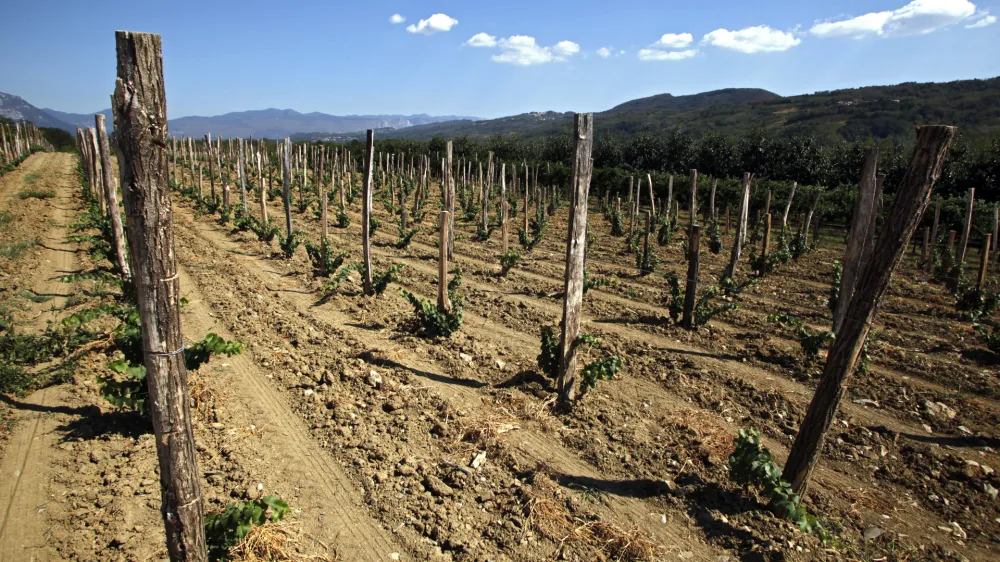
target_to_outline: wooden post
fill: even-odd
[[[727,203],[726,210],[726,229],[725,231],[726,235],[730,235],[731,225],[731,207]]]
[[[439,282],[438,301],[437,306],[440,311],[447,314],[451,312],[452,306],[448,293],[448,267],[449,261],[447,253],[447,242],[449,238],[449,229],[450,223],[448,211],[441,211],[439,215]]]
[[[666,204],[664,208],[665,218],[668,225],[670,224],[671,220],[671,211],[673,204],[673,183],[674,178],[672,174],[668,177],[668,192]],[[676,214],[674,216],[676,219]]]
[[[833,331],[837,333],[843,321],[855,287],[855,281],[860,272],[865,247],[869,242],[869,230],[872,224],[871,218],[874,211],[874,198],[876,187],[876,173],[878,154],[878,147],[872,146],[868,151],[863,161],[858,193],[854,214],[848,236],[847,247],[845,255],[839,296],[833,312]]]
[[[291,237],[293,233],[291,207],[291,145],[291,141],[289,137],[285,137],[283,148],[283,199],[286,222],[286,232],[288,237]]]
[[[446,194],[446,209],[449,213],[448,218],[449,222],[448,229],[447,252],[449,260],[453,259],[454,251],[454,226],[455,204],[455,186],[453,164],[453,141],[447,141],[445,161],[446,170],[443,188]]]
[[[207,561],[202,501],[189,403],[180,319],[180,290],[171,223],[171,207],[166,140],[167,118],[160,35],[119,31],[116,35],[117,76],[113,105],[116,137],[123,159],[120,163],[137,302],[142,334],[144,363],[159,466],[162,504],[161,509],[166,531],[168,552],[172,561]]]
[[[952,254],[953,258],[955,257],[955,243],[957,232],[954,230],[949,230],[948,234],[947,245],[949,253]]]
[[[649,255],[650,248],[649,244],[650,236],[652,229],[652,211],[647,210],[645,214],[645,227],[643,247],[643,255],[644,257]],[[645,272],[639,272],[642,273],[647,273]]]
[[[710,191],[709,214],[709,218],[713,223],[717,222],[716,210],[715,203],[715,199],[718,181],[718,179],[713,179],[712,187]]]
[[[630,177],[629,196],[629,204],[630,218],[628,239],[630,242],[634,235],[635,225],[635,204],[636,206],[634,191],[635,190],[634,177]]]
[[[88,144],[88,151],[92,161],[92,167],[95,180],[94,186],[101,212],[105,214],[107,205],[105,199],[105,192],[102,186],[103,180],[101,169],[100,153],[99,153],[97,136],[94,128],[87,128],[85,132]]]
[[[980,254],[980,261],[979,272],[977,282],[977,290],[982,291],[986,283],[988,269],[990,246],[992,238],[992,234],[986,234],[983,243]]]
[[[215,178],[213,151],[213,147],[210,133],[204,136],[206,154],[209,166],[210,182],[210,194],[213,201],[216,201]]]
[[[243,212],[246,213],[247,209],[246,186],[245,159],[244,143],[242,138],[238,138],[238,164],[239,168],[238,173],[240,183],[241,195],[241,203]]]
[[[731,254],[730,261],[725,270],[723,276],[731,279],[735,279],[735,270],[740,257],[743,241],[745,236],[746,224],[745,218],[750,199],[750,174],[745,172],[743,178],[743,191],[739,208],[739,217]],[[727,209],[727,229],[729,220],[728,207]]]
[[[764,235],[762,245],[762,256],[766,258],[770,252],[771,226],[771,214],[767,214],[764,218]]]
[[[576,340],[579,333],[582,311],[583,289],[583,275],[585,264],[588,201],[593,163],[591,157],[593,141],[593,113],[575,114],[574,121],[574,158],[572,166],[572,182],[564,284],[564,298],[562,320],[562,330],[560,342],[561,358],[558,380],[559,401],[566,409],[575,398],[578,390],[576,370],[577,360]]]
[[[916,228],[921,215],[926,208],[932,188],[939,175],[947,152],[956,132],[955,127],[939,126],[917,127],[917,140],[908,169],[899,186],[893,207],[889,212],[868,266],[861,272],[845,318],[829,353],[821,380],[801,425],[784,468],[783,479],[791,483],[793,491],[804,497],[807,490],[809,478],[819,456],[826,433],[833,421],[850,377],[856,366],[880,302],[889,286],[892,275],[902,258],[906,245]]]
[[[366,148],[364,154],[364,177],[362,187],[362,225],[363,251],[363,268],[362,277],[364,294],[369,296],[373,295],[370,241],[370,225],[372,201],[373,164],[374,152],[374,130],[368,129],[366,136]]]
[[[690,190],[690,195],[691,199],[690,204],[690,224],[691,232],[693,232],[693,228],[697,223],[697,211],[698,207],[697,198],[697,193],[698,173],[696,169],[690,169],[690,179],[691,183]]]
[[[107,212],[110,217],[112,225],[112,235],[116,261],[119,271],[126,282],[131,282],[131,276],[126,249],[126,244],[116,190],[112,172],[112,165],[107,134],[105,124],[105,114],[95,114],[95,128],[97,136],[103,175],[104,196],[107,206]]]
[[[686,289],[681,325],[688,329],[696,328],[695,309],[697,298],[697,289],[699,272],[701,227],[697,224],[693,224],[690,231],[689,244],[688,250],[689,254]]]
[[[971,228],[975,201],[974,196],[975,192],[975,188],[968,188],[967,209],[960,242],[956,262],[959,266],[964,265]]]
[[[318,175],[315,179],[318,197],[320,198],[321,218],[321,230],[322,240],[327,240],[329,232],[328,229],[328,192],[324,183],[324,159],[323,152],[318,160],[319,171]],[[403,218],[400,225],[405,229],[405,199],[403,199]],[[332,173],[331,175],[331,187],[332,185]]]
[[[648,186],[650,203],[650,208],[652,215],[656,216],[656,210],[654,190],[651,174],[647,173]],[[649,230],[649,226],[647,224],[647,231]]]
[[[267,207],[267,194],[263,184],[263,179],[261,157],[259,150],[256,154],[256,163],[258,172],[259,184],[259,193],[261,220],[265,228],[269,226],[269,223]]]
[[[509,203],[505,200],[501,202],[502,208],[501,222],[502,244],[502,250],[503,254],[507,254],[509,249],[509,230],[508,223]]]
[[[793,201],[795,193],[797,189],[797,182],[793,182],[792,188],[788,198],[784,212],[782,218],[782,229],[781,233],[783,237],[787,229],[787,222],[789,214]]]

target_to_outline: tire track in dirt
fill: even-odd
[[[350,326],[358,320],[333,309],[314,307],[315,299],[311,293],[301,289],[296,280],[286,278],[267,263],[242,251],[237,244],[216,229],[193,221],[186,210],[174,214],[183,224],[184,232],[178,237],[183,239],[185,233],[191,233],[210,244],[228,252],[248,276],[255,277],[279,299],[287,302],[297,314],[326,322],[332,329],[344,331],[365,344],[368,351],[375,350],[391,361],[405,363],[402,367],[420,376],[436,391],[458,403],[461,407],[475,411],[483,408],[483,395],[474,389],[465,386],[440,382],[451,378],[446,367],[412,357],[406,348],[391,343],[367,330]],[[609,495],[605,508],[608,518],[629,524],[637,524],[651,533],[665,547],[693,553],[697,560],[714,560],[715,553],[697,537],[698,531],[672,520],[665,523],[652,521],[656,511],[643,500]],[[519,431],[504,433],[501,438],[534,463],[542,463],[561,473],[599,480],[603,476],[576,454],[548,436],[522,427]],[[522,345],[533,345],[538,342],[521,333],[501,326],[503,336],[522,341]],[[474,325],[478,318],[474,315],[468,315]]]
[[[19,423],[0,463],[0,507],[3,519],[0,525],[0,561],[18,561],[26,559],[26,551],[45,548],[47,517],[44,506],[49,503],[50,473],[56,448],[61,437],[56,429],[78,419],[62,397],[62,391],[56,387],[48,387],[34,393],[14,405],[20,414]],[[29,173],[39,174],[35,185],[54,189],[56,194],[49,207],[51,215],[42,220],[53,219],[55,224],[42,236],[41,243],[44,250],[33,278],[32,286],[37,294],[53,295],[53,299],[45,303],[32,303],[30,312],[35,330],[43,330],[46,321],[55,319],[59,308],[65,305],[66,285],[54,279],[60,274],[71,270],[75,261],[75,247],[66,241],[66,230],[72,198],[74,157],[65,153],[39,153],[27,159],[19,169],[20,177],[4,179],[5,200],[10,204],[17,188],[24,186],[24,177]],[[35,560],[36,553],[31,551],[30,559]]]
[[[307,427],[266,379],[264,372],[244,354],[227,359],[228,369],[215,372],[225,380],[213,380],[212,385],[229,391],[242,408],[228,408],[228,414],[241,421],[244,428],[252,425],[263,434],[258,454],[271,462],[268,486],[295,490],[299,497],[290,505],[306,514],[300,521],[307,536],[326,544],[335,545],[338,555],[344,560],[377,561],[392,560],[391,555],[402,551],[385,529],[369,516],[359,493],[341,467],[313,440]],[[189,302],[182,311],[186,334],[214,332],[226,339],[234,339],[216,319],[202,301],[197,285],[181,265],[180,270],[182,292]]]

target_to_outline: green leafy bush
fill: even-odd
[[[786,517],[798,525],[801,531],[817,534],[823,542],[827,542],[830,538],[815,516],[808,513],[800,504],[800,497],[792,491],[791,485],[781,479],[781,470],[774,462],[771,452],[760,444],[760,433],[754,429],[740,429],[734,441],[735,450],[729,459],[730,475],[731,479],[747,491],[752,487],[756,487],[767,501],[770,508],[779,515]]]
[[[310,242],[305,240],[305,246],[307,254],[312,264],[315,277],[328,277],[340,267],[349,253],[345,251],[334,255],[329,239],[323,239],[318,246]]]
[[[401,264],[394,264],[388,270],[381,272],[374,272],[372,279],[372,287],[375,295],[382,295],[389,283],[395,282],[399,282],[401,278],[399,272],[404,266]]]
[[[539,372],[553,379],[558,377],[562,359],[562,349],[560,343],[560,336],[552,326],[545,325],[540,328],[540,352],[536,359]],[[611,355],[585,364],[581,374],[581,398],[587,391],[596,388],[598,380],[611,380],[620,370],[623,363],[620,357],[616,355]],[[598,339],[588,334],[579,334],[575,340],[575,346],[586,345],[596,349],[600,349],[600,343]]]
[[[512,268],[520,261],[521,255],[516,251],[512,249],[508,249],[507,253],[503,254],[499,254],[496,256],[501,266],[500,276],[505,278]]]
[[[712,302],[721,292],[719,287],[711,286],[703,290],[695,306],[695,325],[705,325],[714,317],[720,314],[739,308],[739,303],[728,301],[713,305]]]
[[[588,270],[584,267],[583,278],[583,294],[587,294],[588,291],[592,289],[597,289],[611,284],[611,280],[606,278],[596,279],[590,279]]]
[[[420,298],[404,289],[400,292],[414,308],[415,314],[423,334],[434,337],[448,337],[459,330],[462,322],[463,304],[460,299],[452,302],[452,309],[448,312],[441,312],[435,303],[428,299]]]
[[[420,232],[421,228],[419,227],[415,227],[407,230],[399,226],[399,237],[395,245],[396,249],[404,249],[408,248],[416,234]]]
[[[205,522],[206,540],[210,559],[214,561],[229,559],[232,547],[239,543],[251,530],[255,526],[261,526],[268,522],[278,522],[291,511],[288,504],[276,496],[271,495],[257,500],[228,504],[225,510],[219,513],[210,513],[206,515]]]
[[[783,314],[771,314],[766,317],[768,321],[785,325],[791,327],[795,333],[805,356],[810,359],[815,359],[818,355],[819,351],[829,344],[833,342],[835,338],[835,333],[829,330],[814,332],[806,326],[802,320],[790,314],[781,313]]]
[[[668,294],[669,300],[667,306],[670,317],[675,324],[679,322],[680,316],[683,312],[684,294],[680,284],[680,278],[675,274],[668,274],[666,277],[668,284]]]
[[[842,280],[843,268],[842,264],[836,260],[833,263],[833,270],[831,280],[831,285],[829,295],[828,308],[832,313],[835,309],[839,299]]]
[[[293,231],[289,236],[285,237],[279,233],[279,246],[284,256],[289,259],[293,256],[296,249],[303,242],[303,236],[301,232],[297,231]]]

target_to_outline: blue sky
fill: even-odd
[[[457,0],[366,2],[262,2],[254,1],[91,2],[39,0],[7,3],[0,49],[0,91],[19,95],[37,106],[84,113],[108,107],[115,75],[114,29],[155,32],[163,36],[169,117],[277,107],[337,114],[449,114],[494,117],[539,110],[599,111],[631,99],[660,93],[687,94],[727,87],[760,87],[785,95],[855,86],[1000,76],[1000,28],[993,14],[1000,15],[1000,0],[851,0],[822,2],[721,0],[677,1],[508,0],[488,3]],[[397,14],[406,21],[392,23]]]

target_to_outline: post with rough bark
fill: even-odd
[[[453,141],[447,141],[445,163],[446,167],[444,191],[445,191],[447,204],[446,209],[449,213],[448,219],[449,221],[448,229],[447,252],[449,259],[453,259],[454,249],[454,225],[455,203],[455,188],[453,164]]]
[[[959,252],[957,256],[956,263],[960,266],[964,265],[967,249],[969,239],[971,230],[975,199],[975,188],[969,188],[968,190],[966,214],[962,232],[961,240],[959,246]]]
[[[793,182],[792,188],[789,195],[784,212],[782,216],[782,228],[781,235],[783,238],[787,229],[787,224],[788,218],[793,201],[797,188],[797,182]]]
[[[238,141],[238,163],[239,169],[238,173],[239,177],[241,193],[241,204],[244,215],[247,211],[246,180],[246,174],[244,142],[241,137]]]
[[[863,161],[855,209],[848,237],[839,296],[833,312],[833,331],[837,332],[842,324],[855,287],[855,281],[859,274],[859,265],[863,259],[866,246],[870,244],[870,231],[875,202],[874,198],[876,189],[876,172],[878,156],[878,148],[873,146],[868,151]]]
[[[945,126],[925,126],[917,128],[916,144],[908,169],[899,186],[893,207],[889,211],[867,267],[861,272],[843,322],[828,356],[821,380],[804,418],[792,447],[782,475],[784,480],[791,483],[793,491],[804,496],[807,490],[808,482],[821,450],[826,433],[833,422],[850,377],[856,367],[880,302],[889,286],[892,275],[902,258],[907,242],[917,227],[919,219],[928,204],[932,188],[939,175],[949,147],[956,133],[956,128]]]
[[[117,77],[113,103],[116,137],[123,159],[121,163],[126,216],[143,345],[143,362],[146,369],[149,401],[159,463],[162,505],[161,510],[166,529],[168,553],[173,561],[207,561],[202,502],[189,402],[180,319],[180,290],[173,238],[166,138],[166,105],[163,75],[161,39],[159,35],[118,31],[116,35]]]
[[[576,340],[579,334],[582,311],[583,289],[583,276],[585,263],[588,198],[593,164],[591,158],[593,142],[593,113],[575,114],[574,123],[574,159],[572,165],[571,196],[564,282],[564,298],[562,320],[562,330],[560,342],[561,358],[558,380],[559,402],[566,409],[577,394],[577,377],[576,373],[577,357]]]
[[[770,252],[771,228],[772,228],[771,213],[764,216],[764,231],[761,256],[766,259]]]
[[[701,227],[696,224],[691,226],[688,251],[689,255],[685,297],[681,324],[684,328],[693,329],[696,325],[695,315],[699,270],[700,247]]]
[[[750,174],[745,172],[743,178],[742,195],[738,212],[738,216],[736,232],[734,238],[730,260],[722,276],[731,279],[735,279],[735,273],[737,264],[741,254],[743,241],[745,237],[746,223],[745,217],[750,198]],[[727,230],[729,221],[728,208],[727,209]]]
[[[647,173],[648,188],[650,201],[650,207],[651,213],[654,217],[656,214],[656,204],[653,184],[651,174]],[[647,230],[648,232],[648,225]]]
[[[990,246],[992,238],[992,234],[986,234],[983,243],[980,254],[980,263],[977,281],[977,290],[982,291],[985,286],[987,277],[989,260]]]
[[[921,263],[924,264],[927,262],[929,254],[930,248],[930,227],[925,227],[923,233],[923,242],[921,252]]]
[[[95,114],[95,121],[103,176],[104,196],[107,206],[107,212],[112,222],[112,235],[115,253],[116,264],[122,276],[127,282],[131,280],[131,273],[128,262],[125,238],[115,184],[112,175],[112,165],[107,134],[105,124],[105,114]]]
[[[258,173],[261,220],[266,229],[269,225],[267,206],[267,192],[263,184],[263,179],[261,157],[259,150],[256,154],[256,164]],[[200,184],[200,177],[199,179],[199,186]]]
[[[448,211],[441,211],[439,215],[439,283],[438,300],[437,304],[438,310],[446,314],[451,312],[452,306],[448,293],[448,267],[447,242],[449,235],[449,226],[450,224]]]
[[[289,137],[285,137],[283,147],[283,200],[286,222],[286,233],[289,238],[293,235],[291,206],[291,141]]]
[[[697,210],[698,208],[697,195],[698,173],[696,169],[690,169],[690,179],[691,183],[690,190],[690,228],[692,232],[695,225],[697,225]]]
[[[206,157],[208,161],[210,181],[210,194],[213,201],[216,201],[215,178],[213,151],[213,147],[210,134],[206,134],[204,138],[205,144]]]
[[[370,240],[370,227],[372,200],[373,163],[374,151],[374,130],[368,129],[366,139],[366,148],[364,154],[364,175],[362,187],[362,227],[363,249],[363,268],[362,277],[364,294],[371,296],[374,292],[372,285],[372,274]]]

